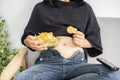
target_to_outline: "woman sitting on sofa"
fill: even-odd
[[[101,42],[100,29],[93,11],[90,5],[83,0],[44,0],[44,1],[37,4],[34,8],[29,22],[27,26],[24,31],[24,33],[22,37],[22,43],[26,46],[33,51],[37,50],[41,51],[41,53],[39,57],[36,61],[36,65],[24,71],[19,75],[14,79],[16,80],[119,80],[120,78],[120,72],[118,71],[113,71],[109,69],[101,64],[89,64],[87,61],[86,53],[93,57],[95,57],[101,54],[102,54],[102,47]],[[53,32],[54,35],[59,39],[58,44],[53,47],[54,48],[50,48],[47,46],[42,44],[43,42],[42,40],[36,41],[35,39],[35,35],[42,32]],[[74,32],[73,32],[69,34],[69,30],[68,33],[66,30],[68,26],[72,26],[78,30]]]

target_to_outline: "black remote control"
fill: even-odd
[[[103,58],[97,58],[98,61],[107,67],[114,71],[118,71],[119,69],[119,68],[110,62]]]

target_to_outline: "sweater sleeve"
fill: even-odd
[[[86,50],[89,55],[89,56],[94,57],[98,56],[98,55],[102,54],[102,46],[101,41],[100,28],[96,19],[96,16],[95,16],[93,11],[91,7],[89,6],[88,10],[89,8],[88,13],[88,18],[87,25],[86,29],[85,34],[86,39],[90,42],[93,47],[94,48],[87,48]]]
[[[29,35],[33,35],[33,36],[37,34],[38,34],[39,30],[41,29],[39,23],[40,23],[39,16],[38,5],[36,5],[33,9],[31,16],[25,29],[24,28],[24,32],[21,39],[22,44],[26,46],[24,43],[24,39]],[[34,51],[34,50],[28,47],[30,50]]]

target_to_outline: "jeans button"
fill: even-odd
[[[81,58],[81,61],[84,61],[84,58]]]
[[[44,59],[42,58],[38,59],[41,61]]]

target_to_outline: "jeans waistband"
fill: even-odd
[[[45,51],[42,51],[38,59],[39,60],[44,61],[48,61],[48,62],[52,61],[56,62],[54,61],[59,62],[63,61],[61,62],[65,61],[69,62],[67,61],[77,62],[81,62],[86,61],[85,58],[85,57],[84,53],[79,50],[77,50],[75,54],[71,57],[69,58],[65,58],[62,56],[61,56],[60,52],[55,49],[51,49],[51,48]]]

